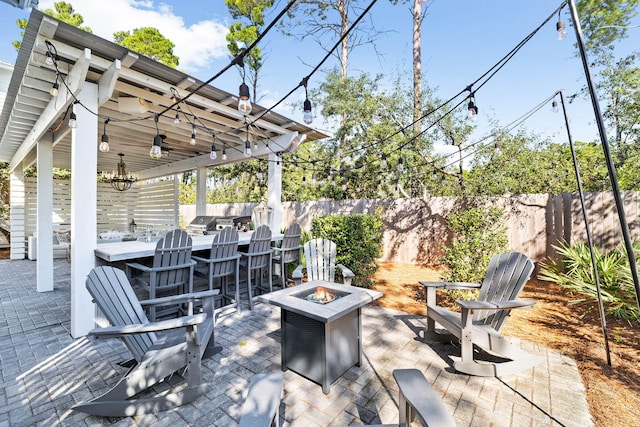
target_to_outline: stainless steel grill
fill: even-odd
[[[192,222],[186,228],[187,232],[191,234],[208,234],[213,231],[220,230],[227,226],[232,226],[241,231],[245,231],[249,229],[248,225],[251,220],[251,216],[229,216],[225,217],[207,216],[196,216]]]

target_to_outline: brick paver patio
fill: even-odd
[[[235,312],[222,317],[216,327],[216,341],[225,348],[222,352],[203,363],[203,379],[214,384],[213,390],[193,403],[172,411],[141,417],[118,419],[95,417],[71,411],[70,406],[105,392],[126,370],[117,363],[131,358],[126,349],[118,340],[94,341],[86,338],[72,339],[69,333],[70,290],[69,267],[65,261],[55,261],[55,291],[46,293],[36,293],[35,262],[26,261],[0,261],[0,426],[101,426],[105,425],[176,426],[233,426],[237,424],[241,405],[250,380],[255,373],[280,369],[280,309],[258,303],[253,311]],[[456,373],[450,366],[450,355],[457,351],[451,344],[424,343],[414,339],[422,321],[418,316],[367,305],[363,310],[364,353],[362,366],[353,368],[333,384],[329,395],[323,395],[321,387],[289,371],[284,373],[284,391],[281,407],[282,424],[286,426],[341,426],[397,422],[398,394],[391,372],[397,368],[416,368],[421,370],[460,426],[587,426],[592,425],[579,373],[573,361],[549,349],[524,343],[525,350],[546,356],[545,362],[519,374],[500,378],[479,378]],[[166,381],[178,387],[185,383],[179,374]],[[168,384],[161,384],[154,391],[162,392],[168,389]]]

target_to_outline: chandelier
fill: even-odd
[[[120,160],[117,167],[117,172],[109,173],[103,173],[103,179],[111,184],[112,188],[118,191],[126,191],[130,189],[133,183],[137,181],[137,180],[132,173],[127,174],[126,170],[126,166],[123,160],[124,154],[119,152],[118,156],[120,156]]]

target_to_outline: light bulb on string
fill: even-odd
[[[432,180],[435,181],[438,179],[438,175],[437,172],[434,171],[432,175]]]
[[[108,117],[104,122],[103,133],[101,137],[101,141],[99,145],[99,150],[102,152],[109,152],[110,148],[109,143],[109,138],[106,132],[106,127],[107,123],[111,120]]]
[[[52,97],[56,97],[58,95],[59,89],[59,85],[56,76],[56,80],[53,84],[49,92]]]
[[[174,119],[174,123],[175,125],[179,125],[180,123],[179,113],[177,111]]]
[[[403,173],[404,171],[404,166],[403,159],[401,156],[398,160],[398,163],[396,168],[399,173]]]
[[[259,167],[257,173],[256,172],[256,177],[258,180],[262,180],[263,178],[263,174],[262,169],[263,168]]]
[[[249,89],[245,82],[243,81],[239,88],[239,92],[238,109],[242,114],[246,116],[251,113],[252,107],[249,96]]]
[[[561,10],[559,11],[558,12],[558,20],[556,24],[556,32],[557,38],[560,42],[566,38],[567,34],[565,23],[560,17]]]
[[[559,110],[558,102],[554,99],[552,102],[552,112],[557,113]]]
[[[216,144],[212,144],[211,146],[210,157],[211,160],[216,160],[217,158],[217,151],[215,145]]]
[[[251,144],[248,138],[245,141],[245,148],[243,153],[245,157],[251,157],[252,155]]]
[[[257,151],[259,147],[258,148],[258,144],[257,141],[254,141],[253,146],[253,150],[256,151]]]
[[[442,175],[441,181],[441,185],[445,185],[446,183],[446,179],[444,175]]]
[[[77,117],[74,111],[71,111],[69,118],[68,125],[69,127],[73,129],[77,128]]]
[[[313,116],[311,104],[310,100],[306,99],[304,102],[303,107],[303,120],[305,124],[311,124],[313,121]]]
[[[470,100],[468,104],[468,115],[470,119],[474,122],[478,121],[477,120],[478,114],[478,108],[475,104],[474,99],[474,94],[472,93],[469,98]]]
[[[498,142],[495,142],[494,145],[494,150],[495,154],[499,156],[503,154],[502,148]]]
[[[383,153],[381,156],[380,168],[382,169],[386,169],[388,165],[387,160],[386,154]]]
[[[155,160],[160,159],[162,155],[161,147],[162,139],[160,135],[159,134],[154,137],[152,146],[150,152],[150,157]]]
[[[228,157],[227,156],[226,146],[223,146],[222,155],[222,160],[225,161],[226,161]]]
[[[196,139],[196,130],[195,125],[192,125],[192,132],[191,136],[190,141],[189,140],[190,145],[196,145],[197,140]]]

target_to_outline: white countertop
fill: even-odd
[[[94,252],[96,257],[108,262],[122,261],[154,256],[157,241],[151,242],[133,241],[105,243],[99,244]],[[195,251],[210,249],[215,234],[201,235],[192,236],[193,245],[192,250]],[[248,245],[253,231],[247,232],[239,232],[239,245]],[[274,241],[282,240],[283,234],[274,234],[271,239]]]

